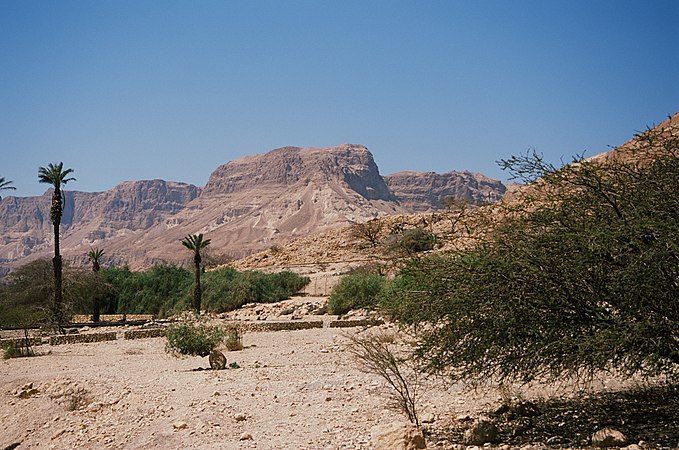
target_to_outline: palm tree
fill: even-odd
[[[62,261],[59,246],[59,231],[63,209],[63,200],[60,186],[76,179],[67,177],[74,170],[70,169],[63,170],[63,162],[56,164],[51,163],[46,167],[39,167],[38,172],[39,182],[44,183],[51,184],[54,189],[52,196],[50,216],[54,229],[54,256],[53,260],[54,282],[54,301],[52,314],[52,318],[61,331],[63,331],[64,315],[64,311],[62,285]]]
[[[0,191],[5,190],[15,190],[17,189],[13,186],[10,185],[14,182],[8,180],[6,181],[4,177],[0,177]]]
[[[201,265],[202,259],[200,253],[201,249],[205,248],[210,244],[211,240],[209,239],[203,240],[203,233],[195,235],[187,235],[181,242],[185,247],[194,252],[194,263],[195,277],[193,297],[193,308],[196,313],[200,313],[201,301],[202,294],[200,278],[201,274]]]
[[[104,253],[103,249],[96,248],[90,250],[87,255],[89,260],[92,264],[92,269],[95,274],[98,274],[100,267],[100,260]],[[99,293],[95,291],[93,302],[93,307],[92,322],[100,322],[100,304]]]

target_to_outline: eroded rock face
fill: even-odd
[[[506,187],[501,182],[477,173],[453,171],[441,174],[433,172],[413,172],[407,171],[385,176],[385,181],[402,206],[410,212],[423,212],[443,208],[442,200],[447,197],[465,200],[471,204],[478,205],[497,202],[501,199],[506,191]]]
[[[371,153],[362,145],[344,144],[336,147],[318,148],[283,147],[264,154],[239,158],[217,168],[204,188],[159,180],[124,182],[107,192],[91,193],[64,190],[65,206],[61,229],[61,250],[64,258],[76,264],[87,265],[86,254],[91,247],[103,248],[109,263],[127,263],[131,269],[145,268],[159,261],[180,263],[191,256],[178,244],[187,234],[204,233],[211,241],[210,251],[217,255],[241,257],[288,240],[331,230],[380,216],[406,213],[397,196],[413,211],[426,211],[433,200],[460,192],[475,201],[487,195],[501,192],[502,187],[479,175],[461,174],[393,175],[389,179],[396,196],[380,173]],[[15,267],[40,257],[51,258],[53,234],[49,216],[51,190],[42,196],[27,198],[8,197],[0,200],[0,266]]]
[[[368,200],[396,201],[379,172],[371,153],[363,145],[344,144],[336,147],[315,148],[283,147],[264,154],[240,158],[219,167],[212,174],[205,188],[205,195],[224,194],[261,189],[266,186],[283,186],[308,185],[313,182],[321,184],[328,183],[344,183],[346,188],[356,192]]]
[[[200,193],[200,189],[193,185],[157,180],[123,182],[109,191],[93,193],[63,190],[64,206],[61,225],[62,249],[65,255],[76,244],[93,245],[109,237],[148,229],[180,211]],[[53,243],[53,228],[50,218],[50,210],[52,190],[50,189],[40,197],[5,197],[0,202],[0,261],[9,262],[33,255],[47,255]]]

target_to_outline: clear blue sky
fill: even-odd
[[[244,155],[262,153],[281,146],[331,146],[346,142],[364,144],[372,151],[383,175],[403,170],[434,171],[469,170],[506,180],[494,161],[534,147],[552,161],[585,151],[590,156],[622,143],[637,132],[679,110],[679,0],[562,0],[375,1],[367,0],[181,1],[117,0],[0,0],[0,175],[14,182],[19,196],[40,195],[48,187],[37,182],[37,167],[62,160],[78,180],[68,185],[67,190],[104,191],[125,180],[160,178],[203,185],[217,166]]]

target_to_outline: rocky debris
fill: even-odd
[[[217,350],[212,350],[209,356],[209,360],[210,366],[213,370],[222,370],[226,368],[227,360],[225,356],[221,351]]]
[[[628,440],[625,435],[621,432],[617,430],[610,428],[604,428],[597,431],[592,435],[591,441],[593,446],[598,447],[622,447],[628,444]]]
[[[246,432],[242,433],[239,439],[241,441],[249,440],[253,440],[253,436],[249,433]]]
[[[414,424],[402,422],[394,422],[389,424],[373,427],[371,431],[373,447],[377,450],[409,450],[426,449],[426,443],[422,431],[417,428]]]
[[[322,315],[325,311],[327,299],[320,297],[308,298],[300,297],[273,303],[249,303],[236,310],[218,314],[217,318],[229,320],[246,321],[264,321],[299,320],[307,316]]]
[[[424,424],[431,424],[435,422],[436,418],[434,414],[430,412],[426,412],[420,415],[420,422]]]
[[[172,426],[175,431],[186,429],[188,426],[187,422],[183,421],[176,421],[172,423]]]
[[[480,418],[473,423],[464,433],[464,443],[471,445],[481,445],[494,442],[496,440],[498,433],[498,429],[494,422],[488,419]]]
[[[474,205],[479,205],[491,202],[498,202],[503,196],[507,189],[499,180],[492,179],[483,175],[466,171],[461,172],[453,171],[441,174],[433,172],[417,172],[407,171],[385,176],[385,180],[390,189],[398,199],[402,205],[411,212],[421,212],[444,209],[442,202],[447,197],[466,201]]]
[[[24,399],[29,398],[29,397],[38,393],[38,389],[34,388],[33,383],[27,383],[20,388],[14,391],[14,395],[20,399]]]
[[[246,414],[245,414],[241,412],[234,414],[234,416],[233,417],[235,421],[240,422],[247,420],[247,418]]]

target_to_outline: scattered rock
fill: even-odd
[[[54,440],[58,438],[66,432],[66,429],[60,429],[51,436],[51,440]]]
[[[16,390],[14,395],[19,398],[24,399],[28,398],[33,395],[38,393],[38,390],[33,387],[33,383],[28,383],[23,386],[19,389]]]
[[[378,425],[371,430],[372,440],[375,450],[413,450],[426,448],[426,443],[421,431],[414,425],[410,423],[395,422],[387,425]]]
[[[213,350],[209,356],[209,361],[210,365],[213,370],[221,370],[225,369],[227,361],[225,356],[222,352],[217,350]]]
[[[596,447],[622,447],[627,445],[627,439],[624,434],[617,430],[610,428],[604,428],[594,433],[592,437],[592,445]]]
[[[189,426],[188,425],[186,422],[182,421],[175,421],[172,425],[174,430],[180,430],[185,429]]]
[[[420,422],[422,423],[429,424],[433,423],[437,420],[434,414],[430,412],[427,413],[423,413],[420,418]]]
[[[464,442],[470,445],[481,445],[495,441],[498,431],[496,426],[492,421],[485,419],[479,419],[471,425],[471,427],[464,432]]]
[[[245,431],[242,435],[241,433],[240,440],[242,441],[249,440],[253,440],[253,438],[251,434],[246,432]]]
[[[237,422],[244,421],[247,419],[247,418],[245,414],[243,413],[238,413],[234,414],[234,420],[239,421]]]

